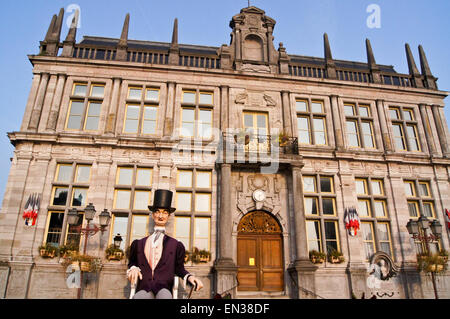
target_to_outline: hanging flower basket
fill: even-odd
[[[437,254],[429,255],[418,255],[417,258],[417,265],[418,271],[422,271],[426,273],[438,273],[443,272],[447,270],[447,262],[445,256],[440,255],[440,253],[435,253]]]

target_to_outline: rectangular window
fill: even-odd
[[[335,221],[325,221],[324,224],[325,228],[325,232],[326,248],[327,253],[331,253],[333,250],[338,251],[340,251],[339,243],[337,233],[337,222]]]
[[[346,130],[347,142],[349,147],[362,148],[369,148],[371,149],[376,148],[375,143],[373,128],[373,120],[371,116],[370,106],[356,103],[344,103],[344,113],[346,117]]]
[[[213,118],[214,95],[212,92],[190,91],[183,91],[182,94],[181,117],[180,128],[180,135],[183,137],[190,137],[208,140],[212,138]]]
[[[210,240],[209,236],[210,230],[210,218],[208,217],[196,217],[194,222],[195,226],[194,239],[194,247],[198,248],[200,250],[205,250],[210,251]]]
[[[131,235],[130,242],[134,241],[136,239],[140,239],[149,235],[148,227],[149,225],[149,215],[133,215],[132,218],[132,222]]]
[[[368,261],[374,253],[376,251],[381,249],[391,256],[392,256],[390,237],[389,230],[389,225],[390,223],[387,211],[387,199],[385,195],[384,184],[383,179],[367,177],[369,178],[355,178],[355,184],[358,202],[358,211],[361,222],[361,227],[366,257]]]
[[[49,212],[48,220],[47,231],[45,242],[52,245],[53,246],[58,247],[59,245],[62,233],[63,222],[64,218],[64,213],[60,212]]]
[[[175,217],[175,238],[181,242],[182,242],[186,250],[190,250],[191,249],[190,244],[190,233],[191,217],[184,217],[179,216]]]
[[[320,225],[319,221],[306,221],[307,234],[308,242],[308,250],[311,251],[311,250],[322,251],[321,239],[320,230]]]
[[[309,145],[328,145],[327,139],[326,120],[323,101],[300,99],[296,100],[297,124],[298,140],[300,144]]]
[[[405,194],[407,198],[407,203],[410,217],[414,218],[419,217],[423,215],[431,219],[435,219],[436,217],[434,207],[434,201],[431,193],[430,182],[426,181],[417,181],[405,180],[404,183]]]
[[[120,246],[121,249],[124,250],[126,249],[126,241],[128,225],[128,215],[114,214],[112,215],[111,226],[111,236],[110,234],[109,244],[113,243],[113,239],[116,235],[120,235],[123,239]]]
[[[99,123],[104,94],[105,84],[79,83],[75,83],[72,92],[65,127],[66,130],[74,130],[95,131],[99,131]]]
[[[375,253],[376,248],[375,247],[375,242],[373,234],[373,223],[369,222],[362,222],[361,225],[363,239],[366,257],[366,260],[369,260],[371,256]]]
[[[123,132],[130,134],[155,135],[157,132],[159,101],[159,88],[139,87],[129,87]]]
[[[391,256],[393,256],[391,241],[391,237],[389,229],[389,224],[387,223],[382,223],[378,222],[377,225],[377,233],[379,237],[378,240],[380,244],[380,250]]]
[[[176,184],[175,202],[176,208],[175,217],[176,223],[175,228],[176,238],[181,241],[187,249],[197,248],[201,250],[206,250],[210,251],[210,240],[212,205],[212,171],[206,170],[199,170],[195,169],[178,169],[177,173]]]
[[[347,135],[349,146],[354,147],[359,147],[360,145],[359,138],[359,134],[356,121],[347,121]]]
[[[414,115],[414,110],[409,108],[404,108],[400,106],[390,107],[389,110],[391,118],[394,141],[396,149],[402,151],[413,151],[417,152],[421,151],[420,143],[417,130],[418,123],[417,122]]]
[[[123,239],[123,243],[124,247],[128,247],[127,245],[131,244],[134,239],[139,239],[148,235],[149,219],[148,208],[151,204],[152,196],[152,182],[153,168],[149,167],[142,167],[135,165],[131,166],[117,166],[114,190],[114,197],[112,213],[118,224],[111,229],[110,236],[110,244],[118,232]],[[130,231],[126,228],[130,225]],[[134,94],[138,96],[136,92]]]

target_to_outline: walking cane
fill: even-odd
[[[190,291],[188,295],[188,298],[186,299],[191,299],[191,296],[194,289],[195,288],[197,287],[197,284],[193,285],[189,283],[189,284],[191,287]]]

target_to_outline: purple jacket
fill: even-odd
[[[141,268],[142,280],[139,280],[136,291],[144,290],[148,292],[151,291],[156,295],[161,289],[165,288],[171,291],[174,283],[174,276],[176,275],[182,278],[189,273],[184,268],[185,249],[183,244],[175,239],[166,235],[165,234],[163,241],[163,249],[161,258],[154,270],[154,274],[152,277],[152,270],[146,258],[144,251],[146,240],[150,237],[147,237],[133,241],[130,247],[128,268],[135,266]]]

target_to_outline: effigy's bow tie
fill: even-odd
[[[165,233],[165,230],[155,230],[154,235],[155,233],[154,242],[154,243],[159,239],[160,235]]]

